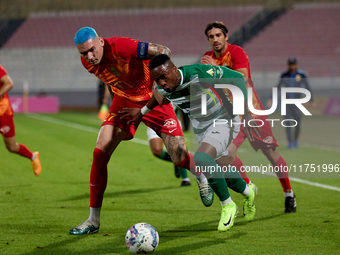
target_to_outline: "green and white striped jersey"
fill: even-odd
[[[201,64],[196,64],[179,67],[178,69],[181,76],[180,84],[175,91],[168,93],[159,86],[157,87],[159,92],[170,101],[181,109],[185,113],[189,114],[190,119],[192,123],[194,133],[200,133],[205,131],[209,126],[213,124],[214,119],[230,119],[234,117],[232,113],[232,104],[222,89],[214,89],[214,84],[232,84],[240,88],[244,95],[245,99],[247,99],[247,93],[245,81],[242,74],[222,66],[217,66]],[[206,99],[207,110],[205,115],[202,115],[201,99],[203,94],[207,94]]]

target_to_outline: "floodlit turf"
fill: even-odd
[[[29,160],[10,153],[0,145],[1,158],[0,163],[0,254],[131,254],[126,247],[124,239],[126,231],[135,223],[148,222],[159,231],[160,243],[154,254],[326,254],[340,254],[340,192],[296,182],[292,182],[292,187],[297,196],[297,214],[283,214],[284,202],[282,189],[277,179],[259,176],[252,181],[259,186],[259,193],[256,198],[257,213],[254,221],[250,223],[244,222],[241,212],[230,232],[218,233],[217,227],[220,216],[220,207],[217,198],[211,208],[205,208],[200,201],[197,187],[193,178],[191,187],[179,187],[181,181],[175,178],[172,165],[153,157],[148,146],[142,143],[125,142],[120,145],[112,157],[109,166],[109,178],[104,200],[101,218],[101,227],[98,234],[85,236],[71,236],[67,231],[87,219],[89,212],[89,176],[93,152],[100,124],[95,114],[73,113],[62,113],[54,115],[15,115],[17,141],[25,144],[32,150],[39,150],[43,168],[41,176],[34,177]],[[307,147],[301,147],[297,150],[286,150],[282,145],[279,150],[289,164],[313,163],[318,164],[339,164],[340,152]],[[268,162],[260,152],[255,153],[246,141],[239,155],[246,165],[259,165]],[[340,179],[313,178],[309,175],[307,180],[340,188]],[[146,128],[142,123],[135,137],[146,141]],[[240,206],[241,195],[231,192],[233,200]],[[59,124],[52,122],[62,120]],[[73,123],[81,124],[76,127]]]

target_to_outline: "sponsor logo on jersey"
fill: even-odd
[[[269,144],[273,142],[273,137],[272,136],[268,136],[264,139],[263,140],[264,143],[268,143]]]
[[[206,71],[209,75],[214,76],[214,72],[212,67],[211,69],[210,69],[207,71]]]
[[[7,133],[10,131],[10,127],[8,126],[4,126],[0,129],[0,133],[6,134]]]
[[[171,118],[166,120],[165,121],[163,126],[169,129],[172,129],[177,128],[177,121],[174,119]]]

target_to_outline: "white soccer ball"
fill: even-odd
[[[159,237],[158,233],[154,227],[147,223],[138,223],[134,225],[127,231],[125,238],[125,241],[127,246],[132,253],[137,254],[148,254],[153,252],[157,247],[159,243]]]

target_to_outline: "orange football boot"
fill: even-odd
[[[33,152],[33,154],[37,157],[32,161],[31,162],[33,168],[33,171],[35,176],[39,176],[41,174],[42,166],[41,168],[40,157],[39,152],[35,151],[37,152]]]

